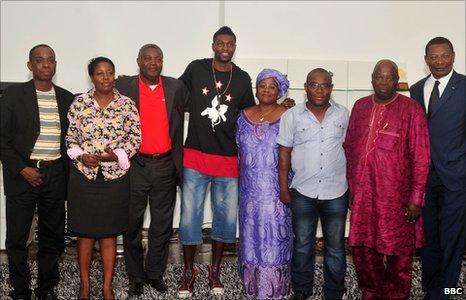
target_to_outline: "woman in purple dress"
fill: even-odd
[[[237,132],[236,137],[239,150],[240,182],[239,218],[240,240],[238,266],[241,279],[247,296],[254,299],[285,299],[290,293],[290,269],[292,238],[291,211],[279,200],[278,167],[278,147],[276,140],[279,128],[279,121],[286,108],[278,104],[277,100],[286,93],[289,86],[289,82],[286,76],[275,70],[265,69],[258,76],[256,82],[256,96],[259,101],[258,105],[245,109],[240,115],[237,122]]]

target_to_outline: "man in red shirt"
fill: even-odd
[[[186,90],[184,85],[180,80],[160,75],[163,65],[163,52],[156,44],[147,44],[140,49],[137,61],[140,71],[137,76],[119,78],[116,82],[116,88],[123,94],[135,101],[139,110],[141,126],[142,143],[138,153],[132,158],[130,170],[131,192],[129,211],[129,227],[124,237],[124,254],[127,272],[130,280],[129,295],[134,296],[142,295],[143,285],[146,282],[163,294],[168,290],[163,280],[163,275],[166,268],[168,253],[168,245],[172,229],[174,207],[176,200],[176,185],[179,184],[182,165],[182,153],[184,114],[184,109],[186,98]],[[148,233],[148,248],[144,268],[143,264],[142,229],[144,218],[144,213],[149,203],[151,221]]]
[[[410,294],[412,275],[412,259],[416,248],[423,246],[423,237],[422,222],[419,218],[424,201],[424,191],[430,164],[429,140],[425,115],[420,105],[412,99],[397,93],[398,69],[395,63],[389,60],[381,60],[376,64],[372,76],[374,94],[358,100],[352,109],[345,144],[347,163],[347,175],[349,184],[351,216],[350,223],[349,244],[352,248],[353,258],[364,300],[377,299],[408,299]]]

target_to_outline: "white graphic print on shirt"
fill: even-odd
[[[215,126],[221,123],[223,119],[224,123],[227,119],[225,115],[228,109],[228,106],[223,104],[219,104],[219,102],[218,95],[215,95],[211,102],[211,107],[207,107],[204,111],[201,112],[201,116],[206,116],[210,119],[213,130],[215,130]]]

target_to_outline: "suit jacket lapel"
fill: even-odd
[[[140,106],[139,91],[139,78],[138,76],[134,76],[130,82],[131,94],[130,98],[134,101],[139,111]]]
[[[432,110],[431,117],[433,117],[438,110],[450,99],[452,95],[455,91],[458,79],[457,74],[458,73],[454,72],[453,73],[443,92],[441,96],[434,106],[433,105]]]
[[[424,96],[424,87],[425,83],[429,77],[429,76],[425,78],[424,78],[419,86],[419,97],[420,101],[419,101],[425,112],[427,113],[426,100]]]
[[[172,117],[172,113],[174,101],[174,90],[172,84],[172,82],[165,77],[162,77],[162,82],[164,91],[165,101],[167,112],[168,117],[169,119],[169,123],[171,123]]]
[[[66,124],[67,120],[67,108],[64,101],[63,100],[64,96],[62,92],[56,87],[58,86],[53,85],[56,93],[56,99],[59,113],[60,123],[63,129],[64,124]]]
[[[40,128],[39,110],[38,105],[37,95],[35,87],[33,82],[31,79],[26,85],[24,90],[25,96],[27,103],[25,103],[25,108],[29,113],[34,123],[37,127],[38,128]]]

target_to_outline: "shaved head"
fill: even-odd
[[[391,60],[387,59],[381,59],[383,60],[379,60],[376,64],[373,71],[372,76],[378,72],[380,68],[384,65],[386,65],[390,66],[393,70],[394,74],[396,74],[397,77],[398,75],[398,67],[396,63]]]
[[[375,96],[375,101],[382,103],[390,101],[394,97],[396,93],[399,77],[398,72],[398,68],[395,62],[387,59],[384,59],[377,62],[374,68],[372,75],[372,85],[374,90]]]

